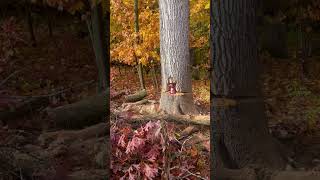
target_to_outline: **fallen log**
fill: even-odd
[[[89,97],[77,102],[63,106],[58,107],[53,109],[47,109],[47,113],[51,123],[51,126],[60,128],[71,129],[79,129],[88,126],[96,124],[106,119],[102,118],[107,115],[108,110],[107,109],[107,103],[109,103],[107,100],[107,93],[104,93]]]
[[[125,99],[126,102],[136,102],[141,100],[145,97],[147,96],[147,92],[144,88],[143,90],[137,92],[131,95],[126,96]]]

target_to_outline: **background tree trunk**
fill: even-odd
[[[27,0],[25,0],[25,10],[27,18],[28,27],[30,36],[30,38],[32,45],[33,46],[35,47],[37,42],[36,41],[34,30],[33,23],[33,19],[31,9],[31,5],[29,1]]]
[[[222,1],[218,0],[212,0],[210,13],[211,21],[211,61],[213,69],[211,76],[211,119],[212,131],[211,144],[213,151],[212,169],[212,176],[215,176],[216,169],[221,165],[227,168],[242,168],[252,164],[257,164],[273,168],[281,168],[286,164],[281,155],[276,142],[272,138],[269,134],[268,130],[267,121],[264,112],[264,105],[263,100],[260,96],[258,85],[258,76],[259,74],[256,23],[256,17],[257,1],[253,0],[244,0],[240,1],[226,0]]]
[[[195,107],[193,101],[192,92],[191,69],[189,49],[189,1],[173,0],[159,0],[160,18],[160,43],[161,65],[162,88],[160,102],[160,108],[170,114],[190,114],[195,113]],[[176,83],[176,94],[172,95],[168,91],[168,80],[171,76]]]
[[[52,25],[53,26],[52,22],[54,13],[52,11],[50,7],[47,6],[45,7],[47,11],[46,14],[47,18],[48,32],[48,33],[50,37],[53,37],[53,29]]]
[[[142,65],[139,61],[137,56],[136,55],[137,68],[140,84],[141,89],[145,89],[145,83],[143,73],[143,69]],[[135,18],[135,31],[138,35],[139,33],[139,13],[138,4],[138,0],[134,0],[134,4]],[[139,44],[139,35],[136,40],[136,44]]]
[[[99,91],[100,92],[107,88],[107,77],[108,77],[107,73],[106,62],[110,60],[108,59],[107,58],[107,52],[106,37],[105,30],[104,26],[106,26],[106,24],[104,24],[103,11],[102,4],[100,3],[93,7],[93,8],[91,12],[91,16],[87,21],[87,23],[92,43],[96,58],[96,64],[98,69]]]

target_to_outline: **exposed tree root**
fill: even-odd
[[[132,116],[128,122],[131,123],[140,123],[138,124],[152,120],[165,120],[170,122],[174,122],[178,123],[187,124],[199,125],[210,126],[210,116],[202,115],[191,116],[187,115],[178,115],[160,114],[156,114],[152,115],[136,115]]]
[[[71,141],[74,141],[78,139],[81,139],[82,141],[87,140],[91,138],[95,138],[100,137],[109,133],[109,129],[107,127],[107,123],[100,123],[93,126],[89,127],[85,129],[79,130],[68,130],[70,131],[64,130],[58,131],[45,133],[39,136],[38,140],[39,140],[41,145],[44,146],[48,145],[48,143],[55,139],[62,138],[66,138]]]
[[[87,98],[75,103],[59,107],[54,109],[50,109],[47,111],[49,118],[53,124],[51,126],[68,129],[76,129],[81,128],[95,124],[101,122],[103,117],[107,115],[107,97],[106,93],[103,93]]]
[[[147,96],[147,92],[144,88],[144,90],[139,91],[134,94],[126,96],[125,98],[126,102],[136,102],[141,100],[145,97]]]
[[[129,111],[133,111],[142,114],[151,114],[158,113],[159,111],[159,104],[154,101],[146,100],[148,99],[144,99],[133,103],[123,103],[120,109],[120,111],[124,111],[122,112]]]

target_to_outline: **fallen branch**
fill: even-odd
[[[18,70],[16,71],[11,74],[6,78],[2,81],[1,80],[0,87],[4,85],[7,81],[19,73],[23,71],[24,70]]]
[[[187,169],[181,168],[179,169],[186,172],[184,173],[188,173],[186,175],[181,178],[181,179],[185,179],[189,177],[189,176],[193,176],[197,178],[198,179],[205,180],[209,180],[206,178],[204,178],[194,173],[193,173]]]

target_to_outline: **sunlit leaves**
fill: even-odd
[[[113,61],[119,61],[125,64],[132,65],[136,64],[136,60],[145,65],[147,65],[150,60],[160,60],[157,50],[159,47],[159,18],[158,9],[152,8],[156,2],[155,0],[139,1],[139,25],[140,27],[139,34],[136,34],[134,30],[134,5],[133,0],[129,1],[130,0],[119,1],[121,0],[113,0],[111,4],[111,56]],[[139,39],[139,43],[135,43],[137,38]]]
[[[139,22],[140,30],[138,35],[139,43],[136,43],[136,37],[134,29],[134,0],[111,0],[111,60],[130,65],[135,65],[137,60],[144,65],[149,65],[152,61],[155,62],[160,60],[159,50],[160,48],[159,25],[159,15],[158,0],[139,0]],[[210,5],[210,0],[190,0],[190,42],[192,47],[208,48],[209,28],[209,24],[210,20],[209,15],[209,9],[206,7]]]

